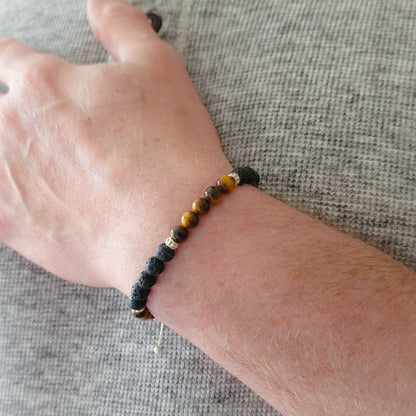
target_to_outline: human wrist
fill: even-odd
[[[247,237],[260,221],[257,209],[260,205],[265,210],[263,198],[270,199],[266,194],[250,186],[241,186],[230,195],[225,196],[221,202],[213,207],[209,214],[202,217],[197,229],[191,230],[188,238],[177,251],[174,260],[168,263],[165,270],[149,296],[149,307],[157,318],[190,339],[201,330],[208,331],[218,318],[217,313],[224,305],[236,308],[242,307],[241,303],[229,303],[225,297],[231,296],[238,287],[255,285],[254,273],[249,271],[254,265],[246,268],[247,274],[241,274],[247,252],[252,252],[253,239]],[[261,238],[261,228],[257,227],[257,238]],[[257,220],[249,221],[257,217]]]
[[[165,178],[162,183],[148,188],[152,191],[147,194],[145,202],[142,195],[138,195],[129,206],[125,213],[125,223],[129,226],[121,228],[121,233],[116,230],[110,230],[118,234],[110,237],[117,240],[120,250],[110,253],[103,253],[103,261],[105,265],[102,269],[113,286],[128,296],[130,295],[131,287],[137,280],[138,274],[142,271],[146,261],[149,257],[154,256],[156,247],[165,241],[173,227],[180,223],[182,214],[191,208],[192,201],[199,196],[203,196],[203,192],[212,181],[225,173],[231,172],[232,167],[222,153],[217,155],[217,163],[213,167],[211,160],[180,168],[173,174]],[[108,268],[108,259],[114,267]],[[140,207],[141,215],[137,215],[139,211],[136,207]]]
[[[147,306],[147,299],[151,289],[155,284],[165,269],[165,265],[173,259],[177,248],[187,239],[190,230],[194,229],[199,223],[201,217],[203,217],[210,211],[211,207],[219,203],[225,195],[232,193],[238,186],[247,185],[258,186],[260,181],[260,177],[258,173],[250,167],[239,167],[234,169],[229,173],[219,177],[216,183],[206,188],[202,196],[195,198],[192,203],[191,208],[184,212],[181,218],[180,223],[172,228],[169,235],[165,241],[157,246],[155,251],[155,255],[148,258],[143,271],[139,274],[137,282],[132,286],[129,301],[132,316],[143,321],[154,318]]]

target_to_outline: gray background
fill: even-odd
[[[416,170],[415,119],[416,6],[414,1],[264,0],[189,0],[147,1],[134,2],[145,11],[154,11],[163,17],[163,26],[159,35],[181,54],[201,98],[210,112],[220,135],[226,155],[234,165],[250,164],[260,172],[264,191],[317,219],[368,242],[416,270]],[[86,288],[63,281],[41,269],[6,247],[0,245],[0,415],[273,415],[278,414],[247,388],[169,328],[165,333],[163,354],[155,356],[152,350],[159,329],[156,322],[142,325],[129,317],[125,297],[116,291]],[[84,64],[107,60],[108,56],[88,29],[85,1],[0,0],[0,35],[16,37],[39,51],[57,54],[74,63]]]

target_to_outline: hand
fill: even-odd
[[[231,170],[209,116],[194,90],[180,57],[156,35],[143,13],[116,0],[90,0],[88,4],[89,21],[94,33],[113,57],[112,63],[78,67],[54,56],[37,53],[15,40],[0,39],[0,81],[9,87],[9,92],[0,98],[0,240],[36,263],[63,278],[88,285],[117,287],[126,293],[157,245],[163,242],[184,211],[189,210],[191,202],[218,176]]]

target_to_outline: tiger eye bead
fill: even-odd
[[[187,238],[188,232],[187,228],[181,225],[178,225],[171,230],[171,238],[177,243],[179,243],[183,241]]]
[[[200,215],[206,214],[210,209],[210,201],[206,198],[198,198],[194,200],[192,206],[192,211]]]
[[[220,177],[217,182],[218,187],[221,189],[222,193],[231,193],[233,190],[235,186],[235,183],[233,178],[227,175],[224,175]]]
[[[183,214],[181,220],[182,225],[187,228],[190,229],[194,228],[199,222],[199,215],[196,213],[192,211],[188,211]]]
[[[154,319],[154,316],[150,313],[151,312],[147,310],[145,316],[144,316],[138,319],[142,320],[140,321],[145,321]]]
[[[206,189],[204,194],[206,198],[210,200],[210,202],[214,204],[218,203],[221,199],[222,198],[222,194],[221,189],[217,186],[211,186]]]

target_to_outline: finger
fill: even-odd
[[[24,66],[23,62],[28,57],[37,53],[33,49],[15,39],[4,38],[0,38],[0,82],[5,85],[10,86],[18,76]]]
[[[134,62],[139,62],[144,49],[148,48],[152,41],[161,42],[158,36],[150,24],[146,15],[136,8],[125,5],[121,0],[88,0],[88,16],[91,28],[96,37],[103,45],[113,58],[114,60]]]

